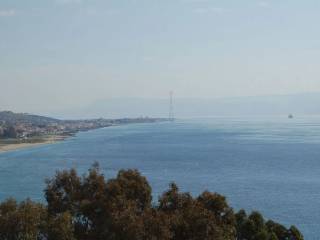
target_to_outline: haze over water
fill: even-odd
[[[138,124],[106,128],[77,134],[77,136],[60,143],[0,154],[0,201],[11,196],[21,200],[29,197],[35,200],[43,200],[44,178],[53,176],[56,170],[74,167],[82,173],[86,171],[94,161],[98,161],[107,178],[114,177],[119,169],[136,168],[147,177],[153,187],[154,199],[166,189],[171,181],[176,181],[183,191],[189,191],[196,195],[206,189],[226,195],[230,204],[234,209],[259,210],[267,217],[285,224],[294,224],[301,229],[307,240],[315,240],[320,233],[320,177],[320,117],[297,117],[289,120],[285,115],[280,117],[183,119],[172,123]]]

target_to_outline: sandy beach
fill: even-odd
[[[34,139],[24,140],[19,142],[15,140],[16,141],[9,142],[11,141],[0,141],[0,153],[17,150],[22,149],[44,145],[55,143],[59,141],[62,141],[68,137],[70,136],[65,136],[57,135],[55,136],[47,136],[39,138]]]

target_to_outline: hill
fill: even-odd
[[[300,94],[280,95],[252,96],[244,97],[216,98],[213,95],[212,98],[174,98],[174,110],[176,118],[193,117],[230,116],[235,116],[254,115],[258,116],[263,115],[287,115],[291,113],[294,115],[320,115],[320,109],[319,104],[320,102],[320,93],[298,93]],[[95,102],[86,107],[79,109],[74,109],[63,112],[62,110],[58,115],[62,117],[97,117],[101,116],[110,117],[117,117],[124,116],[128,117],[145,116],[152,116],[154,117],[167,116],[169,111],[169,98],[112,98],[110,99],[103,99]]]
[[[35,125],[44,125],[62,122],[60,120],[48,117],[41,116],[24,113],[16,113],[9,111],[1,111],[0,114],[0,121],[5,122],[8,124],[13,125],[11,124],[25,123],[29,123]]]

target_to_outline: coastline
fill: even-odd
[[[96,129],[130,124],[137,123],[153,123],[161,121],[167,121],[167,119],[154,118],[138,119],[128,119],[120,119],[112,120],[115,122],[110,123],[110,120],[108,120],[108,124],[104,124],[97,126],[83,127],[79,127],[74,130],[62,132],[55,135],[53,134],[41,135],[28,138],[22,138],[0,139],[0,154],[6,152],[35,147],[39,146],[44,145],[52,144],[66,139],[75,135],[75,133],[88,131]]]
[[[64,140],[71,136],[61,135],[52,135],[48,136],[45,136],[39,137],[35,139],[28,139],[28,141],[25,140],[21,141],[14,140],[8,141],[0,141],[0,154],[3,153],[17,150],[30,148],[45,145],[52,144]]]

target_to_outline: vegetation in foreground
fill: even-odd
[[[195,198],[188,193],[182,193],[174,183],[170,185],[169,189],[160,196],[157,204],[152,204],[151,188],[145,177],[141,176],[137,170],[120,171],[115,179],[106,180],[99,170],[98,166],[93,166],[86,175],[80,177],[74,169],[59,172],[51,179],[47,180],[47,185],[45,191],[46,205],[28,200],[18,203],[12,198],[0,204],[0,240],[32,240],[36,239],[63,240],[208,240],[302,240],[303,236],[296,227],[292,226],[288,229],[280,224],[270,220],[266,221],[259,212],[253,212],[248,216],[243,209],[236,213],[228,206],[225,197],[216,193],[204,192]]]

